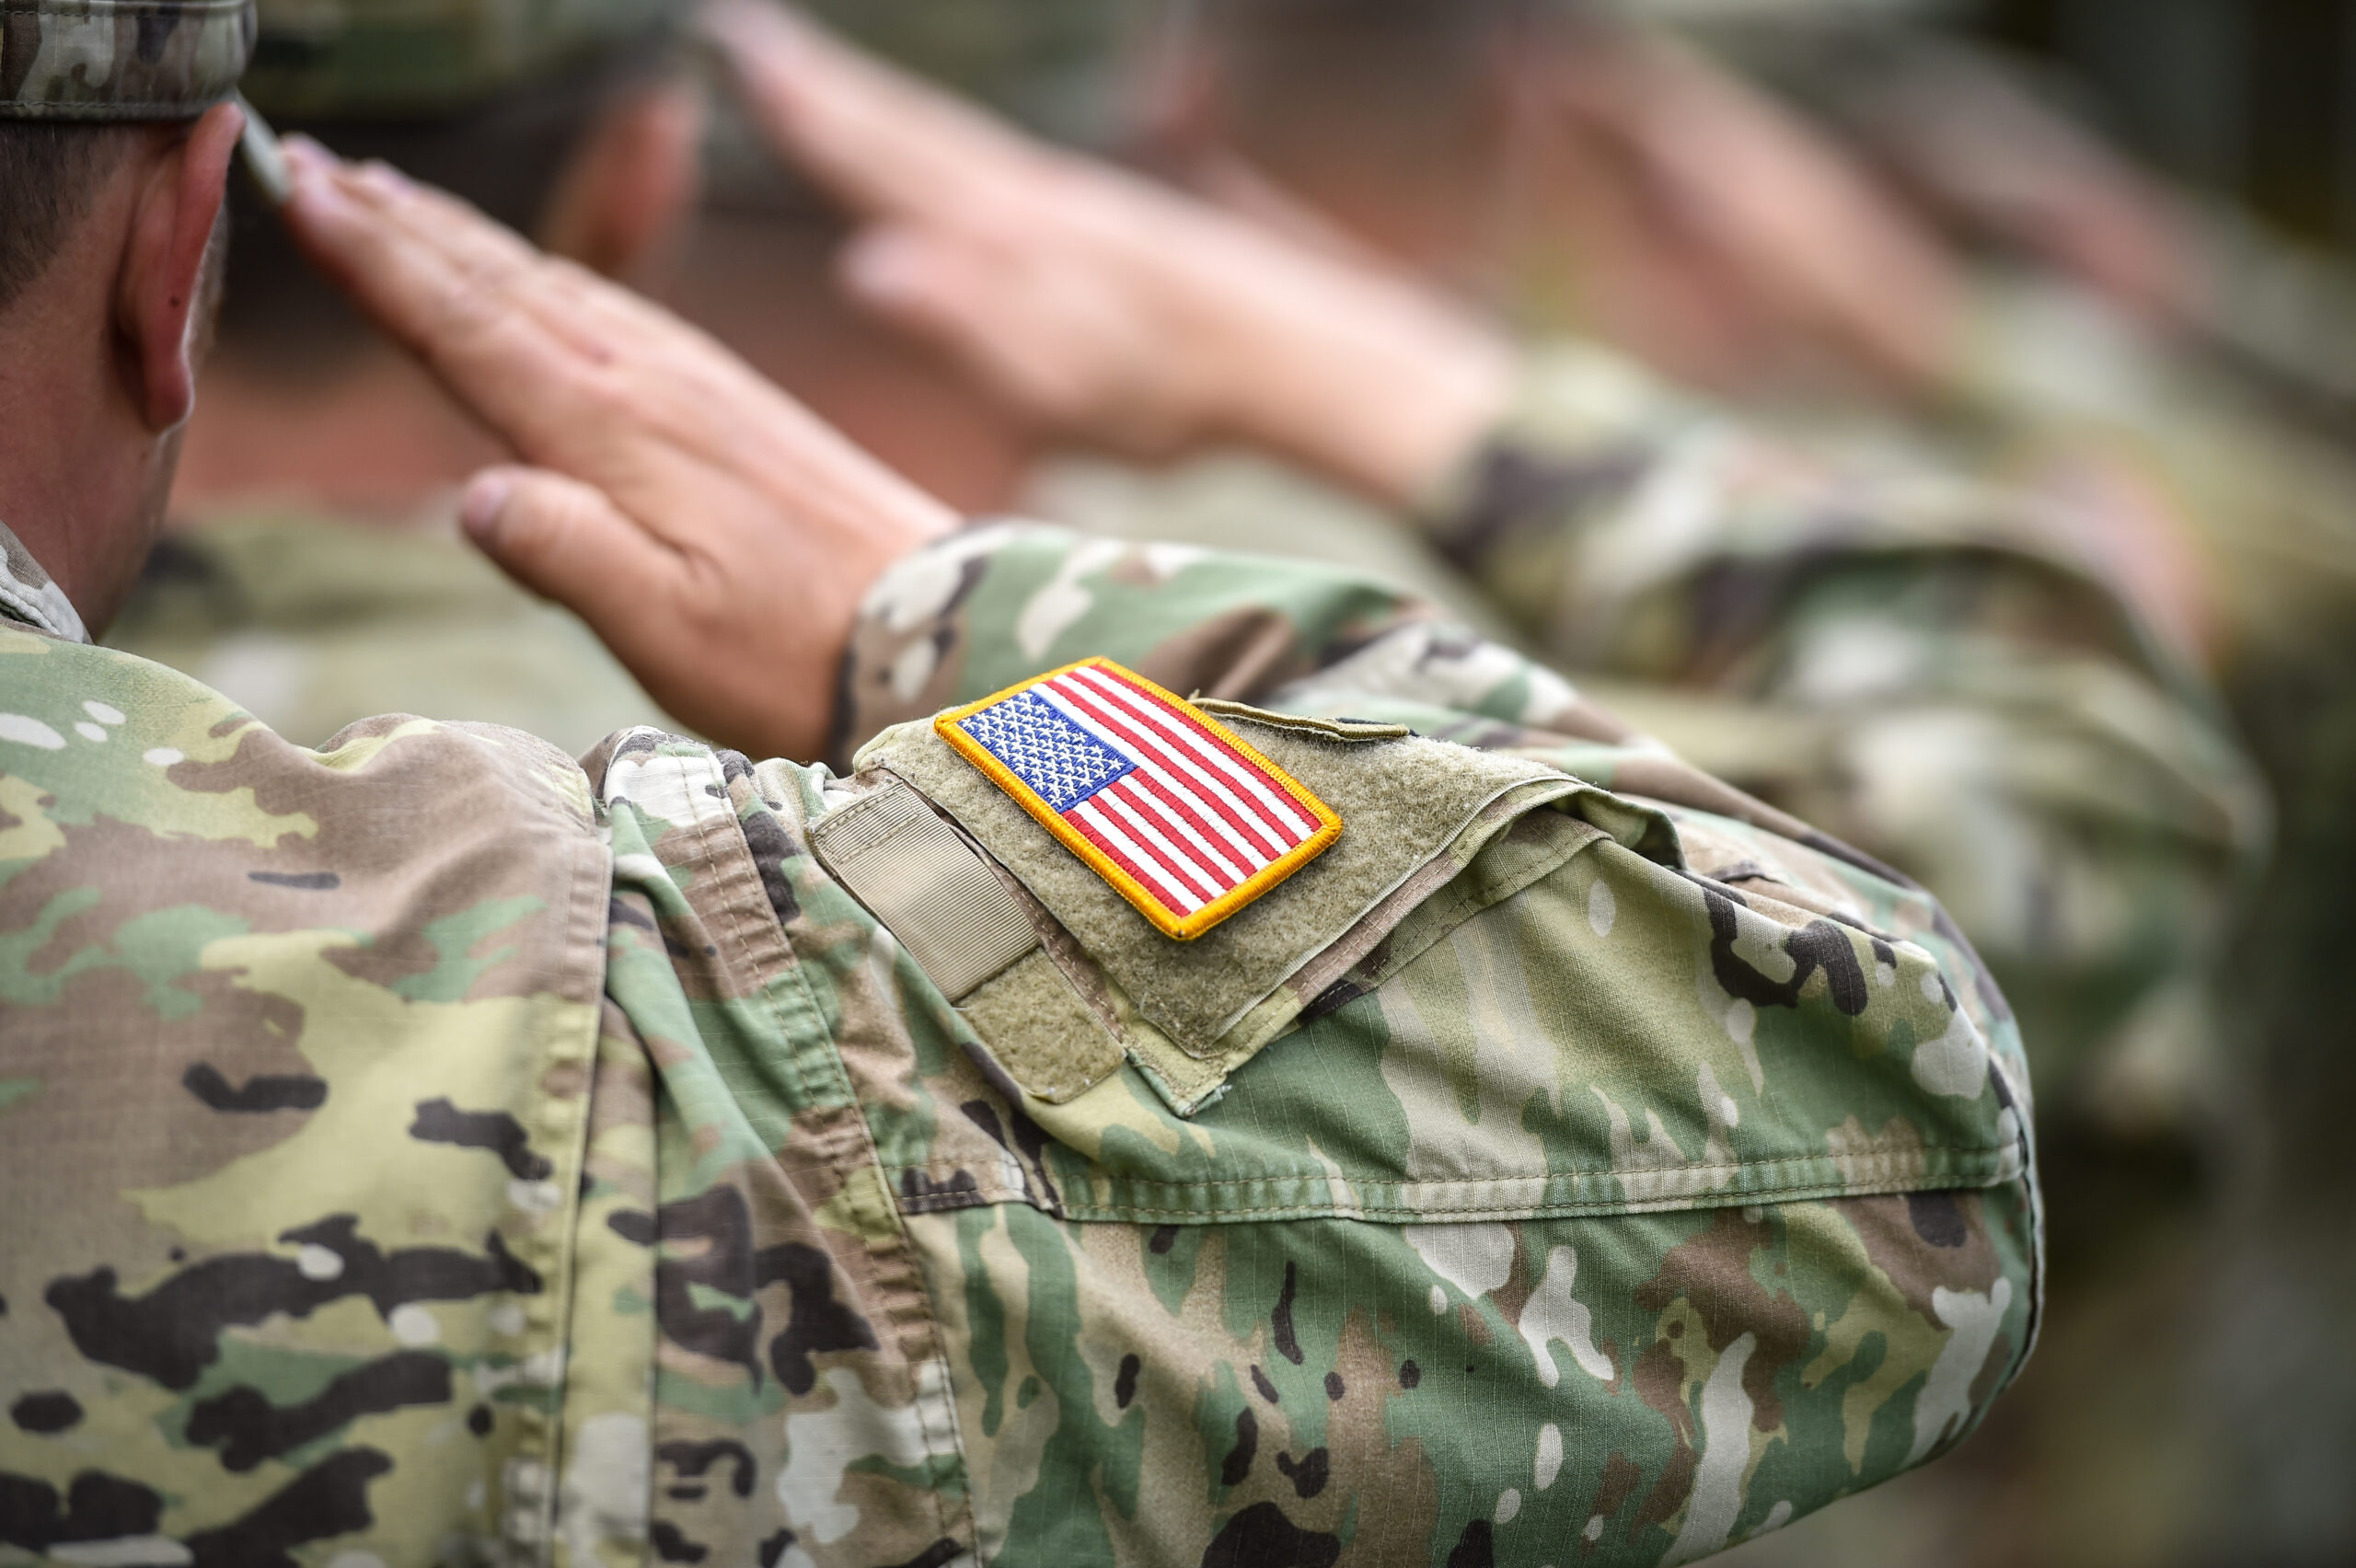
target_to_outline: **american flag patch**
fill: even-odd
[[[1226,727],[1168,691],[1108,660],[1091,658],[936,718],[935,730],[1158,927],[1174,939],[1192,940],[1254,900],[1324,850],[1343,831],[1340,818],[1313,794]]]

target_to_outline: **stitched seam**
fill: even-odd
[[[572,1040],[546,1043],[545,1060],[580,1066],[583,1075],[581,1091],[567,1099],[549,1096],[538,1126],[552,1145],[565,1149],[569,1159],[558,1168],[572,1174],[564,1186],[564,1207],[548,1248],[557,1266],[552,1273],[560,1299],[550,1308],[546,1332],[556,1350],[569,1343],[577,1300],[576,1280],[583,1194],[579,1174],[585,1166],[596,1038],[600,1024],[604,969],[603,896],[610,893],[610,862],[601,844],[556,801],[529,790],[543,817],[551,819],[573,847],[573,894],[564,933],[568,953],[577,940],[591,955],[595,982],[588,997],[576,1002],[585,1014],[585,1030],[575,1030]],[[539,1507],[539,1528],[535,1561],[544,1564],[552,1561],[559,1484],[565,1458],[564,1433],[570,1389],[570,1355],[559,1355],[559,1380],[550,1392],[543,1417],[542,1462],[549,1482]]]
[[[1422,870],[1449,853],[1490,807],[1520,790],[1530,790],[1533,799],[1522,811],[1507,819],[1506,827],[1519,816],[1544,808],[1549,801],[1565,798],[1568,790],[1539,799],[1533,785],[1553,787],[1564,781],[1541,774],[1503,784],[1471,807],[1460,822],[1374,896],[1338,932],[1333,933],[1332,941],[1348,934]],[[1218,1043],[1241,1024],[1253,1009],[1289,983],[1330,944],[1331,940],[1300,957],[1287,974],[1256,999],[1239,1008],[1218,1024],[1208,1044],[1198,1050],[1187,1043],[1189,1037],[1199,1037],[1200,1031],[1170,1032],[1173,1044],[1195,1060],[1215,1062],[1222,1057]],[[1223,1078],[1243,1064],[1240,1061],[1219,1071]],[[1402,924],[1416,911],[1409,909],[1393,925]]]
[[[890,1222],[895,1243],[889,1251],[862,1242],[876,1270],[876,1284],[884,1291],[907,1381],[911,1404],[930,1453],[941,1449],[941,1437],[929,1415],[921,1362],[907,1355],[909,1331],[946,1375],[949,1369],[937,1316],[888,1182],[884,1180],[883,1217]],[[810,991],[790,935],[761,888],[758,869],[717,758],[706,750],[699,756],[722,789],[733,846],[742,858],[733,880],[742,885],[750,871],[751,889],[739,888],[732,911],[759,905],[752,918],[773,932],[783,966],[778,978],[793,985],[812,1019],[822,1023],[825,1016]],[[810,1109],[840,1131],[829,1142],[849,1142],[849,1155],[881,1176],[886,1170],[837,1046],[828,1053],[841,1103]],[[953,1514],[937,1487],[924,1488],[940,1532],[971,1546],[976,1539],[969,1496],[962,1496]],[[972,1470],[955,1422],[953,1385],[945,1381],[941,1392],[948,1416],[946,1447],[969,1476]],[[770,985],[763,984],[759,993],[782,1038],[791,1039],[791,1031]],[[751,952],[739,912],[730,920],[730,937],[751,967]],[[839,1161],[823,1166],[834,1176],[850,1175]],[[703,841],[720,824],[714,820],[700,824]],[[793,1068],[798,1083],[803,1077],[798,1060]]]
[[[1379,986],[1453,934],[1459,927],[1550,876],[1610,836],[1598,830],[1595,836],[1582,838],[1559,857],[1543,857],[1525,870],[1474,888],[1466,879],[1479,862],[1479,856],[1512,830],[1511,821],[1445,886],[1451,893],[1449,907],[1429,917],[1423,928],[1428,932],[1426,940],[1411,949],[1393,949],[1380,968],[1365,973],[1359,980],[1370,989]],[[1353,965],[1335,983],[1346,983],[1359,974],[1359,965]],[[1424,912],[1420,908],[1400,922],[1401,927]],[[1542,802],[1530,811],[1544,810],[1550,802]]]
[[[1801,1183],[1773,1188],[1645,1200],[1573,1200],[1519,1205],[1435,1208],[1380,1204],[1311,1203],[1216,1209],[1175,1209],[1121,1204],[1093,1205],[1095,1212],[1062,1216],[1074,1224],[1117,1224],[1153,1220],[1194,1220],[1207,1226],[1247,1221],[1329,1219],[1389,1224],[1431,1223],[1436,1213],[1451,1222],[1469,1218],[1503,1220],[1615,1216],[1656,1213],[1694,1213],[1737,1207],[1934,1191],[1981,1191],[2020,1182],[2018,1178],[1973,1179],[1966,1172],[1934,1173],[1920,1181]],[[1031,1196],[1002,1186],[996,1189],[1001,1195],[964,1206],[988,1206],[1022,1202],[1047,1212]]]
[[[1860,1162],[1899,1155],[1868,1155],[1859,1156],[1804,1155],[1731,1162],[1631,1169],[1617,1168],[1540,1172],[1521,1176],[1482,1178],[1455,1178],[1386,1176],[1342,1177],[1346,1182],[1464,1186],[1472,1187],[1524,1184],[1530,1182],[1738,1170],[1839,1160]],[[1144,1186],[1184,1190],[1213,1187],[1247,1186],[1279,1181],[1334,1181],[1325,1171],[1304,1171],[1256,1177],[1180,1182],[1114,1177],[1109,1180]],[[1906,1153],[1987,1156],[2008,1152],[2010,1145],[2001,1143],[1979,1146],[1912,1146]],[[932,1163],[884,1166],[888,1171],[933,1170]]]

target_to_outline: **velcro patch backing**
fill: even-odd
[[[889,928],[916,963],[952,1001],[964,997],[1037,947],[1037,934],[1012,898],[979,857],[913,791],[904,788],[879,792],[824,820],[812,831],[813,847],[836,876]]]
[[[991,1054],[1024,1090],[1052,1103],[1074,1098],[1120,1067],[1122,1047],[1093,1016],[1045,951],[1031,919],[976,851],[907,784],[895,784],[824,819],[810,831],[813,849],[842,886],[871,911],[964,1018]]]

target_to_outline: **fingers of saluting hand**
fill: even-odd
[[[294,188],[284,214],[305,248],[383,328],[451,379],[462,395],[503,429],[520,408],[522,388],[565,377],[582,356],[583,345],[549,331],[518,303],[547,283],[543,262],[514,235],[379,166],[363,168],[346,165],[302,138],[289,138],[285,147]]]
[[[681,578],[683,567],[677,555],[618,509],[601,490],[567,477],[530,467],[506,467],[483,471],[468,484],[461,507],[461,521],[477,545],[521,584],[573,608],[604,638],[620,647],[635,617],[643,618],[649,596]]]
[[[465,205],[380,168],[352,169],[315,146],[290,146],[294,190],[284,213],[301,243],[381,326],[432,369],[457,398],[514,447],[525,465],[480,475],[463,508],[469,533],[512,576],[579,611],[664,706],[708,732],[791,755],[810,755],[824,733],[832,674],[860,594],[896,559],[954,525],[941,506],[850,445],[701,332],[571,264],[549,259]],[[764,678],[729,679],[739,666]]]
[[[728,409],[779,402],[770,389],[694,331],[629,294],[565,262],[545,258],[514,235],[450,197],[410,182],[383,166],[355,167],[297,138],[287,144],[294,189],[284,213],[306,249],[386,330],[425,361],[458,398],[527,458],[605,482],[604,467],[624,457],[613,442],[666,425],[664,409]],[[710,435],[710,419],[682,418],[664,436]],[[616,417],[614,388],[626,381],[635,394],[627,429]]]

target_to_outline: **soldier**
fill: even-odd
[[[1392,592],[1328,571],[954,521],[690,329],[394,173],[293,148],[290,220],[307,251],[521,457],[468,488],[468,529],[503,569],[578,610],[665,707],[718,737],[809,756],[833,724],[876,732],[849,776],[634,729],[575,763],[519,732],[386,717],[304,750],[173,670],[91,645],[151,537],[190,396],[249,11],[37,1],[0,36],[0,202],[55,221],[12,226],[0,326],[6,566],[0,693],[0,1550],[60,1561],[194,1564],[457,1561],[1377,1562],[1690,1560],[1939,1453],[1965,1434],[2026,1355],[2037,1314],[2037,1212],[2019,1036],[1992,982],[1920,891],[1631,737],[1533,663],[1420,618]]]

